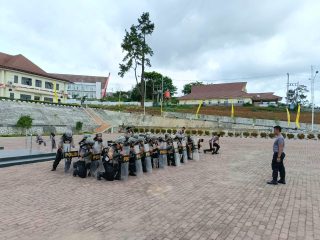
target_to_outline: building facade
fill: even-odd
[[[108,77],[94,76],[77,75],[65,74],[52,74],[56,76],[67,80],[70,81],[67,88],[69,98],[74,99],[85,97],[88,99],[101,99],[102,97],[103,87],[108,83],[110,75],[110,73]]]
[[[244,82],[237,82],[233,83],[214,84],[206,85],[202,85],[192,86],[191,93],[186,95],[179,98],[179,104],[186,105],[197,105],[201,102],[206,105],[232,105],[230,104],[238,105],[251,104],[264,106],[273,105],[277,105],[282,98],[275,95],[271,92],[261,93],[247,93],[246,87],[248,83]]]
[[[0,97],[3,97],[12,99],[31,100],[51,102],[59,102],[64,103],[67,98],[67,90],[68,80],[53,76],[40,68],[22,55],[11,55],[3,53],[0,53]]]

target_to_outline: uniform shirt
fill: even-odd
[[[94,145],[93,146],[93,152],[94,154],[98,154],[102,152],[103,147],[103,143],[98,141],[95,141]]]
[[[280,136],[277,136],[273,145],[273,152],[279,152],[279,144],[283,144],[283,149],[285,144],[284,140],[284,136],[283,138],[282,134],[278,135]]]

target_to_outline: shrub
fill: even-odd
[[[287,134],[286,133],[282,133],[282,136],[285,138],[287,138]]]
[[[210,134],[210,132],[206,130],[205,133],[206,136],[209,136]]]
[[[172,133],[172,129],[167,129],[167,133],[171,134]]]
[[[76,128],[75,126],[76,130],[77,132],[78,130],[78,132],[82,130],[83,124],[84,123],[79,121],[77,122],[76,123]]]
[[[298,134],[297,136],[300,140],[305,139],[305,135],[302,133]]]
[[[270,133],[267,135],[271,138],[274,138],[275,137],[274,133]]]
[[[21,116],[18,121],[17,120],[16,126],[24,129],[28,129],[32,127],[32,123],[33,119],[28,115],[24,115],[26,116]]]
[[[233,137],[234,134],[232,132],[228,132],[228,136],[231,137]]]
[[[293,139],[294,138],[294,134],[288,133],[287,135],[288,139]]]
[[[157,134],[159,134],[161,130],[160,129],[156,129],[155,132]]]
[[[310,139],[314,139],[315,137],[315,135],[311,133],[307,135],[307,138]]]
[[[235,133],[235,137],[237,137],[241,136],[241,134],[237,132]]]
[[[193,135],[197,134],[197,130],[193,130],[195,129],[191,130],[192,135]]]
[[[161,129],[161,133],[164,133],[162,134],[166,133],[166,129]]]
[[[247,138],[250,134],[248,133],[250,132],[243,132],[243,136]]]
[[[150,131],[152,134],[156,131],[154,129],[150,129]]]
[[[255,138],[259,135],[255,132],[252,132],[251,135],[251,136]]]
[[[199,136],[203,135],[203,130],[198,130],[198,135],[201,135]]]
[[[144,129],[143,128],[139,128],[139,132],[142,133],[144,133]]]
[[[225,136],[225,132],[223,131],[220,132],[221,137]]]
[[[190,130],[186,130],[185,133],[188,135],[190,135]]]
[[[320,134],[318,134],[318,139],[320,139]]]
[[[260,135],[261,138],[266,138],[267,136],[268,135],[264,132],[261,132]]]
[[[211,133],[215,136],[217,136],[218,133],[217,132],[213,132]]]
[[[177,133],[177,129],[173,129],[173,134],[176,134]]]
[[[138,133],[139,129],[138,128],[134,128],[134,131],[133,129],[134,133]]]

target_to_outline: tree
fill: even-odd
[[[173,81],[170,77],[166,76],[164,76],[161,74],[157,72],[153,71],[154,72],[145,72],[146,90],[146,99],[152,99],[154,103],[156,98],[158,102],[161,96],[162,92],[162,77],[163,79],[163,93],[167,90],[171,91],[170,92],[171,97],[172,96],[176,93],[177,93],[177,87],[173,85]],[[131,96],[132,100],[136,101],[140,101],[141,99],[141,95],[139,95],[139,90],[141,86],[141,82],[133,88]]]
[[[28,115],[24,115],[20,117],[16,124],[16,126],[20,128],[25,129],[26,134],[27,133],[26,131],[32,127],[32,123],[33,119]]]
[[[119,65],[120,70],[118,74],[121,77],[125,77],[123,76],[133,68],[135,74],[136,84],[140,86],[138,89],[139,94],[141,97],[141,105],[144,106],[144,82],[145,68],[146,66],[151,67],[151,62],[148,56],[153,56],[153,51],[150,46],[146,42],[146,36],[151,35],[154,30],[154,24],[150,21],[148,12],[142,14],[138,21],[138,25],[132,25],[129,31],[125,30],[125,36],[121,45],[123,52],[126,52],[126,54],[122,61]],[[138,80],[138,73],[139,69],[141,71],[140,82]]]
[[[190,94],[191,92],[191,90],[192,86],[203,85],[203,83],[201,82],[195,81],[197,82],[188,83],[190,84],[185,84],[183,88],[182,93],[186,95],[186,94]]]
[[[295,108],[299,104],[303,106],[307,106],[309,102],[307,99],[307,97],[306,93],[309,92],[306,86],[304,85],[299,85],[294,89],[289,90],[287,96],[289,106],[290,105],[294,107]]]

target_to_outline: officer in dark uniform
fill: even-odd
[[[94,140],[92,138],[88,138],[84,141],[82,141],[80,146],[79,153],[79,160],[73,164],[74,169],[73,174],[74,177],[78,176],[82,178],[86,178],[87,176],[87,172],[90,167],[91,159],[93,151],[92,148],[94,144]]]

